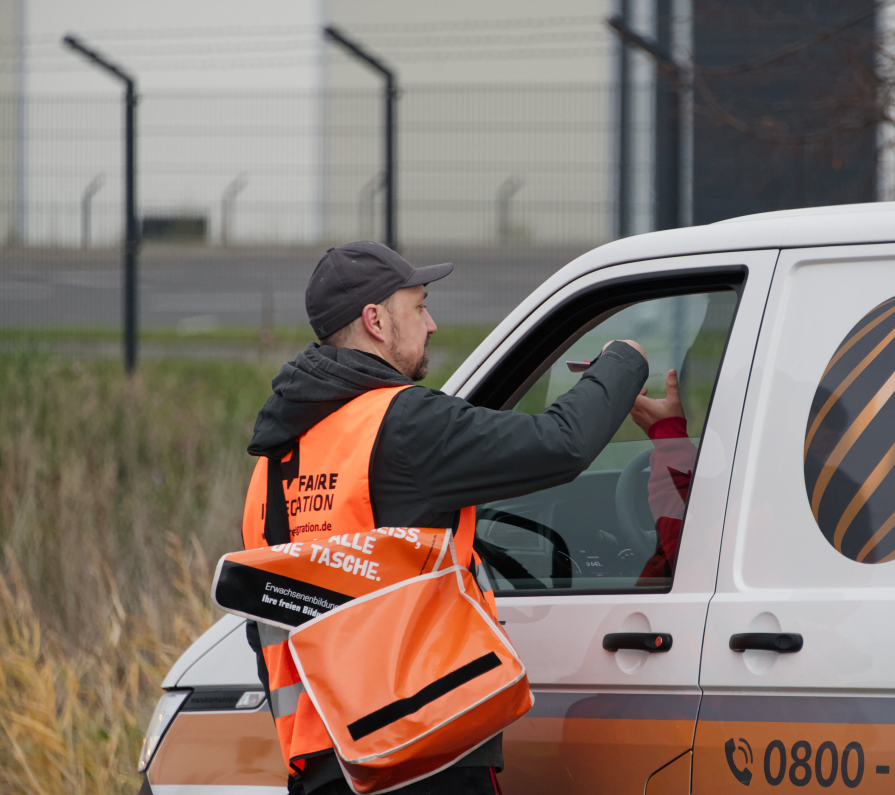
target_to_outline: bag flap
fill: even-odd
[[[469,571],[457,566],[444,571],[418,577],[354,600],[290,632],[290,650],[307,692],[324,723],[339,756],[350,765],[366,762],[397,752],[475,709],[475,717],[455,735],[457,757],[507,724],[505,708],[490,716],[487,708],[477,709],[503,690],[521,682],[520,698],[530,705],[524,666],[510,643],[493,620]]]
[[[212,587],[212,597],[215,604],[227,612],[280,627],[291,629],[351,600],[413,577],[441,570],[445,564],[453,565],[455,561],[451,530],[436,528],[379,528],[365,533],[343,534],[316,534],[295,542],[227,554],[218,563]]]

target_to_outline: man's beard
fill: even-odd
[[[428,374],[428,368],[429,362],[428,353],[424,350],[419,360],[413,361],[402,355],[398,350],[397,340],[401,339],[400,329],[395,327],[395,335],[390,350],[391,358],[398,364],[400,372],[408,377],[414,382],[418,382],[424,379]],[[425,347],[428,347],[429,341],[429,336],[426,337]]]
[[[426,351],[424,350],[421,358],[416,363],[408,377],[414,382],[418,382],[424,379],[428,374],[429,359]]]

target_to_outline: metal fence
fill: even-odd
[[[271,328],[304,325],[303,289],[311,270],[328,245],[383,237],[383,152],[381,92],[374,90],[329,91],[325,93],[147,93],[139,97],[137,124],[137,204],[143,235],[140,253],[140,324],[142,329]],[[432,308],[441,324],[492,326],[541,281],[577,255],[611,239],[616,222],[615,94],[611,87],[591,84],[504,86],[421,86],[403,89],[398,108],[398,237],[404,254],[417,265],[452,259],[456,274],[433,291]],[[116,96],[0,98],[0,244],[0,324],[8,344],[18,330],[53,329],[60,341],[86,328],[115,329],[120,321],[120,254],[124,229],[122,103]],[[648,151],[652,131],[633,129],[635,153],[639,139]],[[648,186],[650,165],[646,159],[634,178]],[[650,190],[639,192],[642,214],[650,212]]]

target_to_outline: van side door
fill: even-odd
[[[610,339],[637,339],[650,357],[649,395],[664,395],[667,370],[677,368],[688,422],[651,441],[629,418],[595,462],[573,482],[517,498],[478,506],[476,543],[495,590],[500,617],[525,664],[536,700],[533,710],[504,733],[505,770],[500,781],[507,795],[561,791],[572,793],[643,793],[652,774],[662,791],[689,792],[691,751],[700,699],[698,676],[706,609],[714,587],[724,510],[746,386],[777,251],[692,256],[614,266],[586,275],[544,301],[488,359],[459,393],[477,405],[539,414],[581,377],[568,368],[567,361],[590,361]]]
[[[700,680],[704,693],[698,721],[693,766],[693,793],[736,791],[744,784],[754,792],[837,791],[884,792],[895,786],[895,632],[891,631],[895,608],[895,258],[895,244],[878,244],[782,251],[777,266],[749,384],[723,536],[717,590],[709,607]]]

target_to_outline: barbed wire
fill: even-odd
[[[498,19],[441,20],[426,22],[393,23],[353,23],[346,25],[336,22],[329,22],[355,34],[365,34],[371,40],[389,36],[437,32],[530,29],[557,27],[579,28],[585,26],[604,27],[606,15],[577,15],[546,17],[521,17]],[[286,26],[213,26],[198,28],[116,29],[99,29],[76,31],[79,36],[97,42],[114,42],[183,39],[203,40],[221,38],[279,38],[295,36],[319,36],[323,26],[313,25],[290,25]],[[39,34],[25,38],[4,36],[0,38],[0,47],[23,47],[56,46],[60,42],[57,34]],[[789,23],[784,19],[767,22],[765,26],[771,29],[782,29],[790,27],[795,30],[802,30],[804,23],[800,20]],[[671,17],[672,24],[692,21],[692,14],[676,14]],[[895,0],[877,0],[875,6],[879,11],[892,6]]]
[[[365,34],[371,40],[389,36],[436,32],[529,29],[556,27],[579,28],[583,26],[604,27],[607,18],[604,14],[548,17],[524,17],[497,19],[442,20],[427,22],[393,23],[354,23],[344,26],[337,22],[330,23],[356,34]],[[193,39],[198,41],[221,38],[279,38],[297,36],[321,36],[322,25],[293,25],[288,26],[211,26],[199,28],[115,29],[98,29],[77,31],[77,35],[95,42],[115,42],[175,39]],[[56,34],[39,34],[28,37],[0,37],[0,47],[28,48],[58,46],[60,37]],[[766,21],[765,28],[802,30],[804,22],[800,20],[789,23],[784,20]],[[692,21],[693,14],[678,14],[671,17],[672,24]],[[874,6],[878,11],[892,6],[895,0],[877,0]]]
[[[600,15],[579,16],[477,20],[451,20],[422,23],[353,23],[343,28],[354,34],[368,34],[373,39],[384,35],[469,30],[502,30],[547,27],[562,27],[579,28],[586,25],[603,26],[606,18]],[[95,42],[126,41],[185,38],[192,39],[279,37],[302,35],[321,35],[323,26],[309,25],[292,26],[243,26],[207,27],[194,29],[178,28],[140,30],[92,30],[77,31],[77,35]],[[42,34],[21,39],[16,37],[0,37],[0,46],[52,46],[58,44],[59,36],[52,34]],[[338,27],[343,27],[337,22],[331,22]]]
[[[231,57],[210,59],[204,56],[195,60],[161,60],[140,56],[127,60],[127,67],[135,71],[147,72],[160,71],[265,69],[345,63],[348,57],[337,55],[304,58],[280,57],[248,59]],[[606,47],[592,47],[500,50],[439,51],[402,53],[392,59],[398,62],[427,62],[504,60],[594,58],[603,55],[610,49]],[[80,62],[69,56],[68,61],[29,65],[28,73],[44,73],[73,71]],[[0,73],[18,72],[15,63],[8,59],[0,59]]]
[[[512,46],[589,41],[609,41],[608,35],[602,31],[569,31],[560,33],[518,34],[482,36],[427,37],[410,39],[389,39],[376,44],[380,47],[419,49],[449,46],[472,47],[503,45]],[[177,43],[129,46],[126,57],[135,57],[169,55],[196,56],[207,54],[230,55],[236,53],[282,51],[302,49],[321,44],[322,40],[284,40],[230,43],[222,42]],[[28,61],[69,59],[72,55],[58,47],[53,51],[43,54],[29,54]],[[1,60],[12,60],[8,57],[0,56]]]

